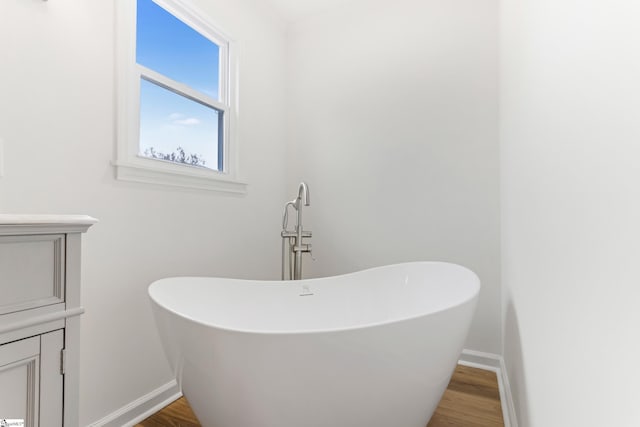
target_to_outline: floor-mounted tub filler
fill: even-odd
[[[454,264],[435,262],[420,262],[386,266],[334,277],[293,281],[259,281],[186,277],[161,279],[148,288],[165,351],[185,396],[204,427],[425,427],[446,388],[459,356],[473,316],[480,286],[479,278],[468,269]]]

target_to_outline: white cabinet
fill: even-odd
[[[27,427],[78,427],[78,359],[79,317],[83,310],[80,304],[80,237],[96,220],[87,216],[0,215],[0,419],[22,419]]]

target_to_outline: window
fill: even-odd
[[[236,192],[246,192],[246,185],[237,179],[237,140],[234,133],[235,112],[233,103],[234,91],[232,44],[229,39],[211,25],[203,14],[177,0],[120,0],[118,4],[118,78],[118,152],[115,164],[119,179],[196,188]]]

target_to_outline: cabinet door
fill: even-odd
[[[0,346],[0,418],[25,420],[25,427],[38,427],[39,405],[39,382],[40,360],[40,337],[38,336],[10,343]]]
[[[13,342],[0,346],[0,419],[16,419],[25,420],[25,427],[61,427],[63,423],[63,377],[60,370],[61,352],[63,345],[63,330],[58,330],[49,333]]]

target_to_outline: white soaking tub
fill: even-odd
[[[149,288],[154,313],[166,354],[185,395],[203,426],[210,427],[425,427],[446,388],[463,346],[475,308],[480,286],[479,278],[468,269],[454,264],[435,262],[418,262],[385,266],[334,277],[296,281],[259,281],[213,278],[180,277],[157,280]]]

